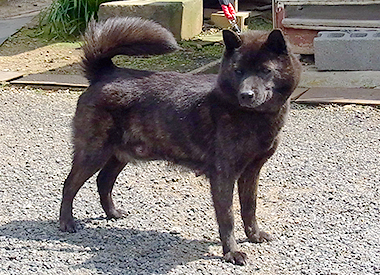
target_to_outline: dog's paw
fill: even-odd
[[[249,234],[248,238],[250,242],[257,243],[261,243],[267,241],[272,241],[273,239],[273,237],[269,234],[263,231],[259,231],[254,234]]]
[[[225,261],[238,265],[245,265],[247,257],[247,254],[243,252],[239,251],[235,251],[233,252],[231,251],[224,255],[224,257],[223,257]]]
[[[114,209],[108,213],[107,214],[107,219],[118,219],[126,217],[129,214],[125,211],[120,209]]]
[[[60,221],[60,230],[64,232],[68,232],[73,233],[77,232],[77,227],[75,221],[72,219],[65,221]]]

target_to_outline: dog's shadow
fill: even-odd
[[[82,228],[76,233],[59,232],[57,220],[37,221],[24,220],[16,221],[0,226],[0,238],[18,239],[21,244],[25,242],[23,249],[30,249],[30,240],[41,244],[36,244],[35,249],[42,250],[49,250],[49,253],[57,254],[58,258],[60,253],[69,253],[88,254],[85,260],[71,266],[74,270],[83,269],[97,270],[99,273],[112,274],[128,272],[126,274],[145,274],[148,270],[150,274],[165,274],[177,266],[201,259],[207,259],[220,258],[209,253],[209,247],[219,243],[199,240],[184,239],[178,233],[139,230],[128,228],[118,228],[107,226],[92,228],[86,227]],[[12,251],[12,245],[7,248]],[[79,220],[80,224],[87,223]],[[57,244],[56,247],[50,244]]]

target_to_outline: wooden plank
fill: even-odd
[[[338,88],[320,87],[315,88],[311,88],[300,96],[295,102],[300,103],[331,103],[354,104],[361,104],[380,105],[380,89],[356,88]]]
[[[291,97],[291,101],[295,101],[296,100],[308,90],[310,89],[308,88],[296,88],[292,94]]]
[[[297,103],[301,103],[318,104],[324,103],[329,104],[327,103],[344,104],[349,104],[368,105],[380,105],[380,100],[376,100],[356,99],[343,99],[325,98],[321,98],[319,99],[299,100],[294,101]]]
[[[16,72],[8,72],[0,71],[0,82],[4,82],[13,80],[14,79],[22,77],[22,73]]]
[[[78,75],[67,75],[45,74],[32,74],[10,82],[12,84],[36,85],[62,86],[74,87],[81,88],[86,88],[89,84],[87,80],[84,76]]]

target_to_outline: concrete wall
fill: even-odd
[[[100,6],[99,13],[99,18],[102,20],[110,17],[119,16],[132,16],[150,19],[159,23],[170,30],[178,40],[189,39],[197,35],[202,31],[203,19],[203,0],[130,0],[128,1],[118,1],[105,3]]]

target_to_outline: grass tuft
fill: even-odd
[[[68,39],[76,37],[84,32],[88,23],[92,18],[97,19],[97,14],[100,4],[111,0],[54,0],[48,8],[41,12],[39,23],[40,35],[44,34],[51,39],[61,38],[59,39]]]
[[[144,57],[116,56],[113,60],[117,66],[143,70],[168,71],[175,71],[185,73],[205,65],[222,57],[223,49],[223,45],[219,43],[206,43],[202,46],[202,42],[188,41],[182,41],[178,43],[182,49],[173,53],[163,55]]]

